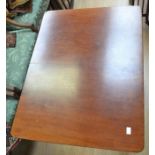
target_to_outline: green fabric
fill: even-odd
[[[37,27],[39,27],[41,22],[42,17],[44,13],[47,9],[49,5],[49,1],[51,0],[33,0],[32,7],[32,11],[31,13],[27,13],[25,14],[19,15],[16,17],[15,18],[16,21],[20,23],[33,24]]]
[[[17,106],[18,102],[18,100],[12,99],[7,99],[6,102],[6,122],[10,125],[11,125],[14,118]]]
[[[23,30],[21,31],[17,31],[16,36],[16,47],[14,48],[7,48],[6,53],[6,82],[8,85],[15,86],[21,89],[22,89],[23,84],[26,76],[27,71],[30,61],[32,53],[36,38],[36,33],[32,32],[28,30]]]
[[[23,85],[26,75],[27,71],[30,61],[32,53],[36,38],[37,34],[28,30],[21,30],[16,32],[16,47],[14,48],[7,48],[6,53],[6,81],[7,85],[15,86],[21,89],[22,89]],[[7,99],[6,104],[6,119],[7,123],[11,124],[13,120],[16,111],[17,103],[18,105],[18,100],[12,99]]]

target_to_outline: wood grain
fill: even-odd
[[[90,9],[67,11],[47,12],[44,17],[39,35],[36,44],[24,87],[13,125],[12,131],[12,135],[26,139],[56,143],[93,147],[125,151],[142,151],[144,143],[144,98],[142,42],[141,20],[140,9],[137,7],[119,7],[117,8],[110,8]],[[126,127],[132,127],[132,135],[126,135]]]

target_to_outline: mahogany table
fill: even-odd
[[[142,35],[141,15],[139,7],[127,7],[85,9],[62,11],[50,11],[45,13],[37,41],[35,47],[18,107],[11,132],[13,136],[25,139],[54,143],[75,145],[82,146],[124,151],[141,151],[144,146],[144,95],[143,72]]]

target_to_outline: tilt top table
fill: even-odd
[[[139,7],[118,7],[116,8],[101,8],[85,9],[62,11],[49,11],[45,13],[42,23],[29,68],[19,103],[11,132],[13,136],[25,139],[54,143],[75,145],[82,146],[124,151],[142,151],[144,143],[144,104],[143,71],[142,36],[141,14]]]

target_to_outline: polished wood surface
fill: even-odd
[[[125,151],[142,151],[144,143],[144,110],[143,67],[142,44],[141,19],[140,9],[137,7],[120,7],[116,8],[107,8],[91,9],[47,12],[44,17],[27,75],[25,83],[13,125],[12,131],[12,135],[26,139],[56,143],[93,147]],[[127,128],[131,128],[131,135],[126,133]]]

